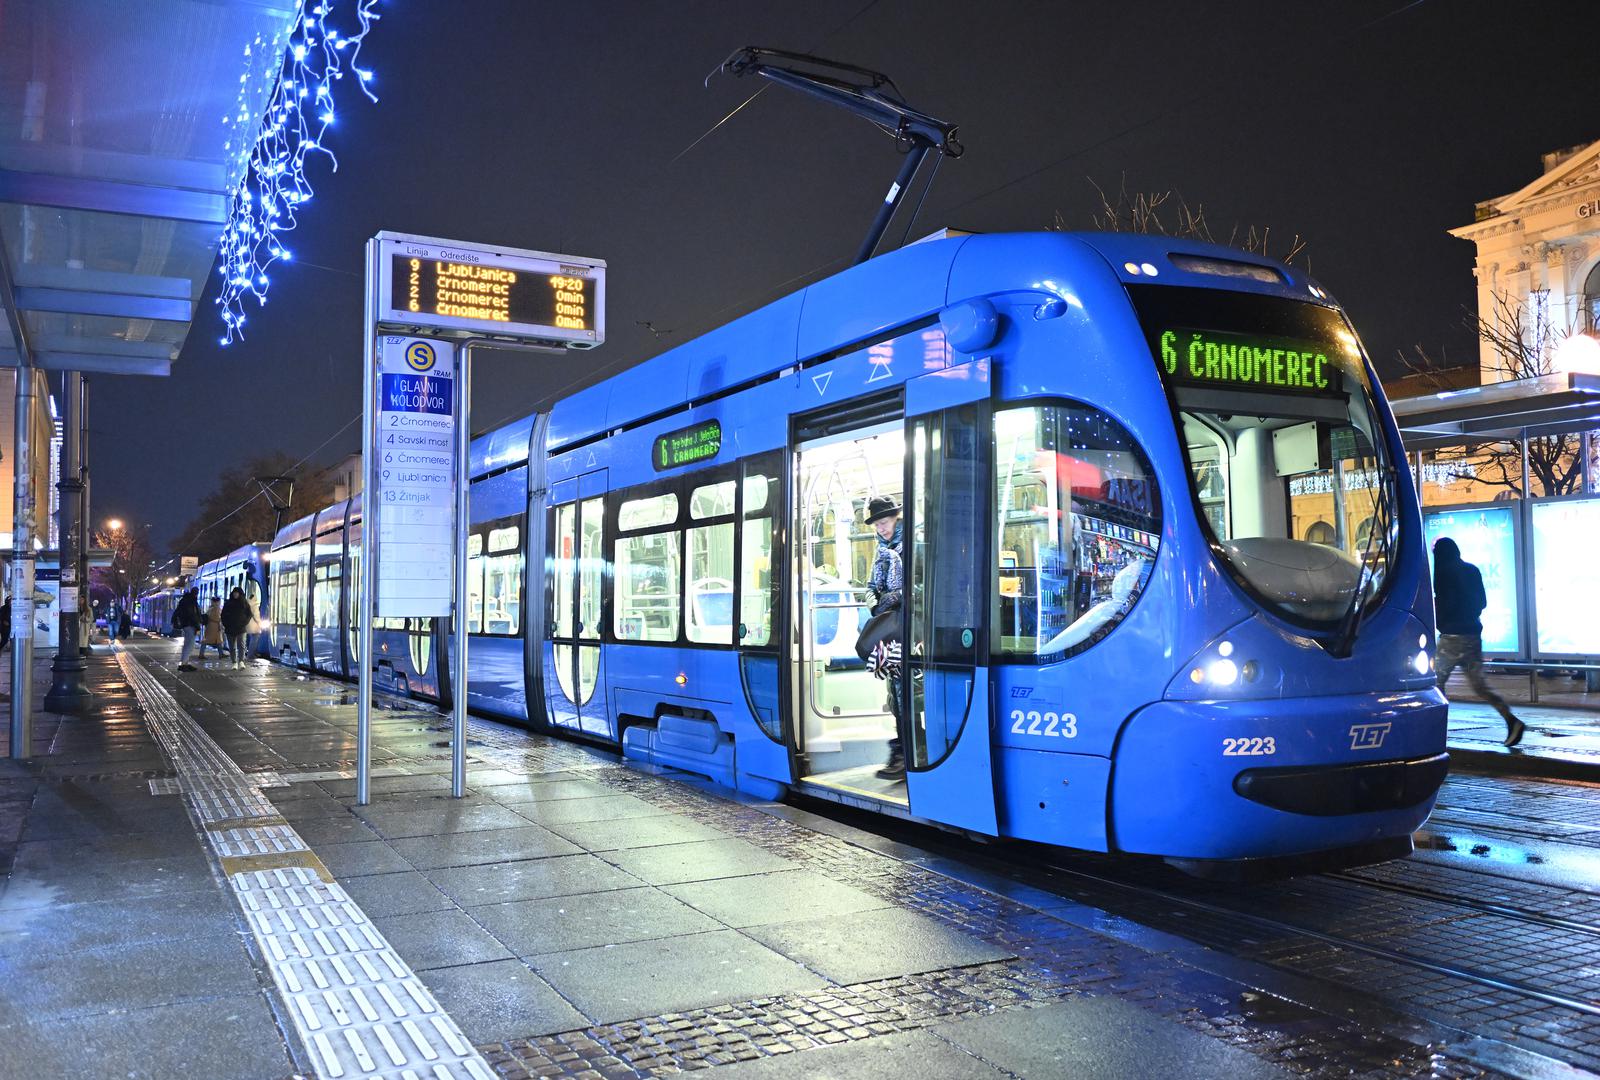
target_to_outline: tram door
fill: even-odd
[[[601,647],[603,608],[605,470],[599,470],[551,485],[549,609],[547,623],[549,638],[543,650],[547,716],[552,725],[610,738],[614,737],[603,691],[603,655]]]
[[[990,521],[989,498],[994,472],[989,360],[978,360],[910,380],[906,386],[905,630],[902,710],[906,716],[909,808],[917,816],[991,833],[997,825],[991,745],[986,613],[988,609]]]

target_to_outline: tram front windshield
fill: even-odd
[[[1331,629],[1351,619],[1382,587],[1397,538],[1393,466],[1356,337],[1339,312],[1313,304],[1237,292],[1179,287],[1137,286],[1130,289],[1156,363],[1174,403],[1195,503],[1220,559],[1255,597],[1280,615],[1311,628]]]

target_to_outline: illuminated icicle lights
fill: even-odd
[[[284,237],[298,226],[298,209],[314,195],[305,171],[306,158],[316,152],[327,156],[335,172],[339,163],[325,141],[336,120],[335,87],[349,73],[368,100],[378,101],[372,90],[373,72],[359,64],[360,47],[378,15],[374,9],[380,0],[310,0],[301,0],[281,64],[270,76],[276,80],[254,141],[249,147],[249,165],[233,195],[229,218],[221,238],[219,272],[224,281],[217,300],[225,330],[219,342],[225,346],[243,336],[245,298],[253,295],[258,305],[265,305],[269,286],[268,270],[276,261],[292,259]],[[248,124],[248,71],[241,79],[240,107],[230,123]],[[253,48],[277,51],[279,42],[265,43],[258,36]]]

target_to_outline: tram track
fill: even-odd
[[[1600,1017],[1600,1004],[1458,964],[1446,963],[1312,927],[1196,897],[1146,883],[1133,882],[1055,863],[1046,865],[1051,873],[1087,883],[1093,887],[1131,894],[1215,916],[1238,920],[1278,934],[1294,935],[1399,965],[1456,979],[1489,989],[1512,993],[1594,1017]],[[1513,914],[1486,912],[1532,923],[1564,923],[1544,917],[1532,918],[1508,908]],[[1600,934],[1600,928],[1575,923],[1560,929],[1589,934]],[[1182,929],[1164,925],[1155,928],[1183,935]],[[1373,884],[1369,879],[1356,879],[1364,888]],[[1338,880],[1339,875],[1321,875]],[[1397,893],[1411,890],[1391,889]]]
[[[1349,871],[1335,871],[1320,876],[1379,891],[1408,895],[1434,902],[1564,931],[1600,937],[1600,926],[1545,914],[1518,907],[1456,896],[1433,889],[1371,878]]]

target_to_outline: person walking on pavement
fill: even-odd
[[[1488,604],[1479,569],[1462,558],[1457,543],[1449,537],[1442,537],[1434,542],[1434,589],[1438,640],[1436,658],[1437,684],[1442,693],[1450,674],[1459,666],[1476,694],[1491,705],[1507,723],[1504,746],[1516,746],[1524,735],[1525,725],[1512,711],[1506,702],[1488,686],[1483,673],[1481,613]]]
[[[203,636],[200,643],[199,658],[203,662],[205,658],[205,651],[208,646],[214,647],[218,658],[222,658],[224,641],[221,614],[221,601],[213,596],[203,616]]]
[[[901,508],[889,497],[875,496],[868,500],[866,522],[878,534],[878,545],[867,585],[874,598],[873,617],[895,612],[896,629],[883,637],[884,653],[895,653],[901,645],[903,632],[899,627],[903,620],[902,606],[903,586],[903,529],[900,519]],[[890,741],[888,762],[876,774],[880,779],[899,780],[904,778],[906,767],[904,751],[904,725],[902,720],[901,687],[902,678],[898,662],[886,666],[889,710],[894,717],[896,734]]]
[[[197,636],[204,622],[199,606],[197,588],[191,588],[184,593],[175,608],[172,618],[173,629],[182,635],[183,642],[180,654],[179,671],[193,671],[197,668],[188,662],[195,648]]]
[[[222,606],[220,616],[222,628],[225,634],[232,668],[236,670],[244,667],[246,633],[252,620],[252,611],[242,589],[234,587],[226,603]]]
[[[132,622],[128,611],[125,607],[120,614],[118,624],[118,635],[122,640],[126,641],[131,638],[132,628]]]

